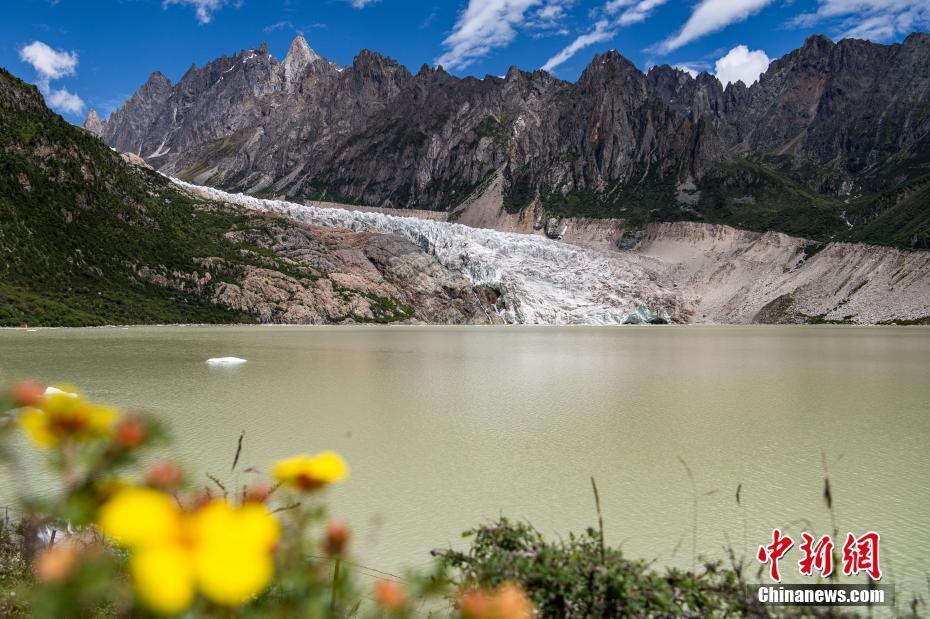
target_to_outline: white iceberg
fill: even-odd
[[[65,391],[52,386],[46,387],[45,394],[46,396],[51,395],[65,395],[73,398],[77,397],[77,394]]]
[[[214,367],[228,367],[241,365],[247,363],[246,359],[235,357],[223,357],[219,358],[211,358],[207,360],[207,364]]]

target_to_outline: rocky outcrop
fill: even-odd
[[[476,287],[462,275],[444,267],[434,258],[412,243],[397,235],[362,233],[316,226],[296,227],[282,225],[269,229],[230,233],[231,240],[252,244],[266,249],[283,258],[301,277],[267,269],[248,269],[239,284],[226,284],[216,289],[214,299],[220,304],[259,315],[262,321],[294,324],[346,322],[379,322],[414,321],[432,324],[501,324],[503,320],[498,315],[492,303],[486,303]]]
[[[98,136],[103,136],[104,130],[104,125],[95,109],[91,109],[88,113],[83,125],[85,129]]]

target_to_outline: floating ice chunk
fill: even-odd
[[[219,358],[212,358],[207,360],[207,364],[214,367],[225,367],[241,365],[247,363],[246,359],[235,357],[223,357]]]
[[[52,395],[65,395],[73,398],[77,397],[77,394],[65,391],[49,385],[45,391],[45,396]]]

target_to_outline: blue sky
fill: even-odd
[[[723,81],[753,81],[770,61],[799,46],[811,33],[823,33],[835,39],[851,36],[881,42],[899,42],[909,31],[930,29],[930,0],[455,0],[442,2],[427,0],[19,0],[6,4],[0,31],[0,64],[18,76],[39,85],[50,104],[71,121],[80,122],[89,107],[109,115],[157,69],[176,82],[193,63],[202,65],[213,58],[267,42],[273,54],[281,60],[294,36],[300,32],[321,55],[346,66],[360,49],[369,48],[397,59],[415,72],[423,64],[441,64],[457,75],[503,75],[511,64],[526,69],[545,67],[562,79],[575,80],[595,53],[615,48],[642,69],[661,63],[714,72]]]

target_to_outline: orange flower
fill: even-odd
[[[169,490],[175,489],[180,485],[182,474],[178,466],[171,462],[166,460],[162,460],[154,463],[148,470],[145,477],[147,485],[157,488]]]
[[[62,543],[45,549],[38,553],[33,561],[33,572],[38,582],[53,583],[60,583],[65,581],[72,572],[78,561],[78,551],[70,544]]]
[[[490,595],[484,590],[472,588],[460,591],[457,600],[457,605],[462,616],[467,619],[482,619],[488,616],[490,605]]]
[[[499,588],[495,597],[494,604],[498,619],[526,619],[533,616],[533,606],[523,589],[518,585],[514,583],[506,583]]]
[[[10,393],[15,405],[19,407],[34,407],[43,399],[45,392],[45,387],[39,382],[32,380],[26,380],[20,382],[13,386]]]
[[[350,535],[349,529],[346,523],[340,520],[333,520],[328,523],[326,530],[326,534],[325,547],[328,554],[333,555],[341,555],[349,541]]]
[[[130,417],[119,423],[114,430],[114,437],[117,443],[122,447],[126,449],[131,449],[140,446],[144,441],[146,437],[146,429],[142,420],[137,417]]]
[[[407,599],[406,593],[402,585],[396,581],[384,579],[377,582],[374,587],[375,599],[380,606],[388,610],[395,611],[401,611],[405,607]]]
[[[533,605],[520,585],[513,583],[506,583],[493,591],[478,589],[471,589],[460,592],[457,600],[460,613],[466,619],[530,619],[533,615]]]

